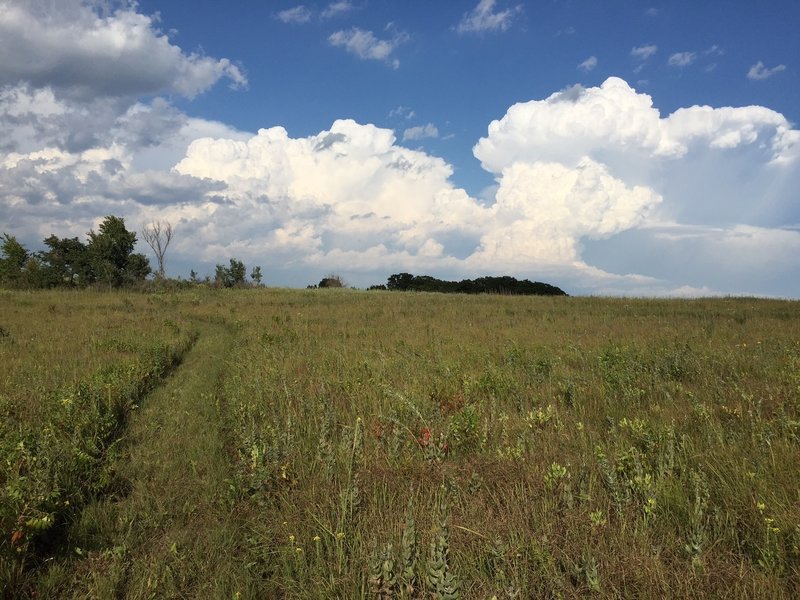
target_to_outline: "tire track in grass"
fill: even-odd
[[[236,336],[230,328],[216,324],[198,323],[200,334],[194,347],[165,383],[151,393],[131,420],[127,440],[127,455],[119,467],[120,475],[129,482],[129,494],[115,502],[104,501],[86,510],[77,538],[102,540],[103,549],[92,552],[79,564],[72,593],[75,597],[134,598],[171,597],[221,598],[234,596],[238,592],[246,596],[247,576],[241,556],[242,531],[236,516],[236,500],[230,489],[233,467],[226,449],[225,406],[221,391],[226,373],[226,362]]]

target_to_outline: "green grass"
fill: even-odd
[[[89,487],[78,508],[60,517],[58,545],[26,548],[21,562],[10,539],[20,519],[3,517],[4,565],[15,565],[9,594],[63,597],[462,597],[796,597],[800,590],[800,306],[794,302],[747,299],[661,300],[455,296],[335,290],[198,290],[158,295],[72,294],[2,294],[3,337],[2,401],[16,423],[2,432],[4,494],[13,486],[17,438],[38,431],[44,414],[53,429],[65,418],[49,400],[109,370],[122,380],[127,359],[141,361],[155,343],[180,348],[184,363],[115,432],[118,451],[91,464],[95,472],[113,472],[124,485]],[[8,350],[36,330],[23,350]],[[39,368],[43,356],[60,376]],[[70,469],[71,455],[50,470]],[[198,337],[192,351],[180,342]]]

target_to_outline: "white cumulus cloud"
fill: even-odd
[[[35,249],[47,235],[81,236],[107,214],[123,216],[132,227],[155,219],[170,220],[180,233],[171,248],[173,268],[204,270],[231,257],[262,265],[280,282],[305,285],[334,270],[358,286],[379,282],[392,272],[407,271],[453,278],[504,273],[554,282],[571,292],[653,294],[768,293],[800,296],[800,269],[795,258],[800,249],[800,210],[795,195],[800,186],[800,133],[782,114],[761,106],[731,107],[690,106],[662,115],[650,98],[614,76],[596,87],[575,86],[509,108],[474,146],[473,154],[495,180],[483,197],[474,198],[453,181],[454,167],[440,157],[401,145],[392,130],[343,118],[315,135],[295,138],[279,125],[253,133],[236,131],[222,123],[192,118],[162,98],[126,101],[113,97],[83,98],[59,94],[59,88],[17,82],[0,88],[0,223]],[[401,130],[404,141],[439,132],[431,123]],[[398,106],[393,116],[405,124],[412,111]]]
[[[489,125],[488,136],[480,140],[473,152],[487,170],[497,173],[517,160],[553,160],[567,164],[574,163],[583,155],[596,156],[620,172],[642,172],[642,165],[654,166],[653,158],[681,158],[695,147],[730,149],[749,145],[760,151],[766,150],[770,159],[785,159],[796,150],[790,134],[791,124],[780,114],[764,107],[718,108],[698,106],[681,109],[663,118],[647,94],[638,93],[622,79],[610,77],[600,87],[584,88],[577,86],[555,93],[546,99],[512,105],[502,119],[494,121]]]
[[[583,157],[574,165],[546,162],[516,162],[504,169],[499,180],[499,187],[493,209],[493,226],[481,239],[481,248],[470,260],[488,266],[492,264],[573,264],[581,262],[579,243],[583,236],[606,237],[642,223],[650,209],[661,202],[661,197],[652,190],[642,186],[629,186],[610,175],[606,167],[587,157]]]
[[[101,96],[132,96],[167,92],[179,94],[191,98],[208,89],[223,77],[229,79],[234,86],[247,85],[247,79],[242,70],[228,59],[216,59],[196,53],[185,53],[158,29],[154,18],[135,12],[136,5],[126,5],[105,16],[99,13],[95,4],[72,0],[61,0],[57,3],[41,0],[5,0],[0,11],[0,86],[24,81],[37,88],[48,87],[75,98],[92,99]]]

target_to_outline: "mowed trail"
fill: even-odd
[[[94,505],[84,516],[84,526],[93,521],[105,549],[79,567],[78,582],[73,592],[78,596],[118,598],[181,597],[217,598],[249,595],[238,546],[244,537],[235,515],[236,499],[229,490],[233,469],[226,447],[224,405],[221,389],[235,334],[223,326],[202,324],[198,341],[183,362],[161,386],[148,396],[131,419],[125,442],[127,450],[120,462],[118,472],[129,484],[128,492],[123,498]]]

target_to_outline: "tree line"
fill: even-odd
[[[520,280],[510,276],[490,276],[458,281],[450,281],[442,280],[426,275],[418,276],[407,273],[401,273],[388,276],[387,285],[373,286],[369,289],[386,289],[392,291],[410,291],[452,293],[477,294],[530,295],[567,296],[566,292],[553,285],[536,281],[532,282],[528,279]]]
[[[52,235],[43,241],[46,250],[31,253],[14,236],[3,233],[0,262],[0,286],[17,288],[85,287],[94,284],[121,287],[144,280],[151,272],[149,260],[142,254],[133,252],[136,241],[136,233],[128,231],[122,218],[108,215],[100,225],[97,232],[90,230],[85,243],[78,238],[62,238]]]
[[[4,233],[0,241],[0,287],[23,289],[63,287],[85,287],[96,285],[111,287],[124,287],[140,284],[152,273],[157,280],[165,280],[165,254],[175,232],[170,223],[155,222],[143,228],[142,237],[156,256],[157,270],[153,272],[148,258],[143,254],[134,252],[138,234],[127,229],[123,217],[106,216],[97,231],[89,230],[85,243],[76,237],[62,239],[52,234],[42,242],[47,249],[37,252],[29,252],[14,236]],[[564,291],[553,285],[505,276],[447,281],[425,275],[419,276],[404,272],[389,276],[386,285],[373,286],[369,289],[451,293],[567,296]],[[213,280],[209,277],[200,280],[193,269],[188,284],[203,284],[229,288],[261,285],[262,274],[260,265],[252,268],[248,282],[245,264],[232,257],[227,265],[217,264]],[[341,277],[330,274],[316,286],[320,288],[345,287]]]
[[[142,229],[142,237],[156,256],[157,268],[154,272],[145,254],[133,252],[138,238],[136,232],[127,230],[123,217],[106,216],[96,231],[89,230],[85,242],[76,237],[63,239],[53,235],[43,240],[44,250],[32,253],[13,236],[5,232],[0,239],[0,287],[20,289],[38,289],[60,287],[82,288],[94,285],[119,288],[142,284],[151,273],[158,280],[166,281],[165,268],[165,255],[174,233],[171,223],[154,222]],[[247,281],[245,263],[230,258],[229,266],[217,264],[213,281],[209,276],[201,281],[193,270],[189,283],[213,285],[219,287],[242,287],[252,284]],[[250,273],[252,283],[260,286],[262,278],[261,267],[255,266]]]

